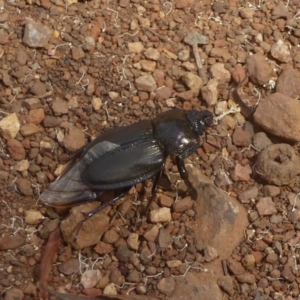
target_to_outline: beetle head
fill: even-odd
[[[190,123],[192,127],[194,132],[195,132],[199,135],[203,134],[206,128],[207,127],[211,125],[213,120],[213,115],[210,111],[206,110],[200,111],[195,110],[191,110],[187,112],[187,118]]]

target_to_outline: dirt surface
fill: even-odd
[[[195,230],[188,226],[200,216],[191,198],[185,195],[186,186],[180,180],[176,165],[169,157],[166,163],[165,174],[148,218],[141,213],[152,186],[152,180],[136,185],[126,197],[107,209],[83,226],[91,238],[79,246],[51,234],[60,226],[75,227],[82,212],[91,210],[90,206],[78,207],[79,217],[70,218],[67,213],[43,206],[38,200],[41,193],[61,172],[63,167],[77,150],[108,128],[128,125],[143,119],[153,118],[160,112],[174,108],[193,109],[208,109],[215,114],[215,124],[207,130],[206,141],[186,162],[204,173],[216,186],[238,200],[246,209],[250,226],[243,227],[244,237],[231,255],[223,261],[223,274],[217,275],[222,299],[275,299],[298,300],[300,288],[300,243],[299,155],[300,129],[300,10],[299,1],[212,1],[182,0],[166,2],[158,0],[145,1],[133,0],[106,1],[48,0],[0,0],[0,287],[0,299],[39,299],[38,281],[44,281],[57,292],[94,297],[103,294],[137,294],[136,299],[179,299],[183,288],[205,276],[206,266],[221,256],[212,245],[204,245],[195,239]],[[48,259],[41,273],[40,266],[43,256]],[[224,248],[232,241],[224,236]]]

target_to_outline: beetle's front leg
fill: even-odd
[[[188,191],[188,192],[193,199],[196,200],[198,195],[196,190],[193,186],[188,177],[188,174],[183,160],[178,157],[176,157],[176,161],[179,172],[181,177],[184,181],[187,187]]]

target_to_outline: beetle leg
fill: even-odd
[[[118,194],[111,200],[104,203],[98,206],[98,207],[91,211],[87,213],[83,213],[85,216],[85,218],[81,221],[78,223],[76,233],[74,238],[75,242],[77,238],[81,227],[84,222],[89,218],[96,214],[96,213],[109,206],[112,205],[121,198],[125,196],[129,191],[131,187],[127,188],[126,188],[119,190]]]
[[[126,188],[119,190],[117,195],[112,199],[102,204],[101,205],[90,212],[85,214],[88,219],[98,212],[107,207],[114,204],[115,202],[125,196],[129,191],[131,187],[127,188]]]
[[[159,182],[163,172],[164,166],[164,164],[163,164],[159,172],[156,175],[153,184],[150,197],[149,198],[147,205],[145,209],[145,213],[146,215],[148,211],[150,207],[150,206],[154,199],[156,195],[157,190]]]
[[[185,167],[184,161],[178,157],[176,157],[176,161],[178,169],[179,172],[181,177],[184,181],[187,187],[188,191],[188,192],[190,195],[194,200],[197,199],[197,192],[195,188],[193,186],[188,177],[188,175],[187,171]]]

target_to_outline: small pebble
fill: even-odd
[[[0,130],[1,136],[5,139],[14,139],[19,131],[20,127],[20,123],[16,113],[12,113],[14,114],[10,114],[0,120]]]
[[[45,217],[38,211],[33,209],[29,209],[31,210],[27,210],[23,213],[25,213],[25,217],[24,219],[26,224],[33,225],[39,224]]]
[[[159,227],[156,225],[154,225],[147,230],[145,232],[143,236],[147,241],[152,241],[153,243],[156,239],[159,233]]]
[[[98,282],[102,277],[100,270],[96,269],[98,270],[88,270],[83,273],[81,277],[80,283],[82,284],[85,289],[95,287]]]
[[[144,47],[144,45],[140,42],[129,42],[128,44],[128,48],[129,52],[134,53],[141,53],[143,51]]]
[[[190,196],[185,198],[179,201],[173,203],[172,208],[174,212],[183,212],[192,207],[194,202],[193,201]]]
[[[114,283],[110,283],[104,288],[103,293],[105,295],[117,295],[118,293],[116,287]]]
[[[260,198],[256,206],[257,209],[260,216],[276,214],[277,212],[277,210],[275,206],[275,203],[273,202],[271,197],[262,197],[264,198]]]
[[[160,279],[157,285],[157,289],[163,294],[167,296],[170,296],[174,290],[175,288],[175,281],[173,277],[167,277],[169,278],[164,278]]]
[[[255,257],[251,254],[244,256],[242,260],[242,263],[245,268],[253,268],[255,265]]]
[[[130,249],[134,250],[138,250],[139,246],[139,235],[135,233],[130,233],[127,239],[127,243]]]
[[[162,248],[166,248],[170,246],[172,242],[172,237],[168,231],[166,229],[162,228],[159,231],[158,239],[158,243],[161,249]]]
[[[155,209],[150,212],[150,220],[152,223],[167,222],[171,220],[171,215],[170,208],[164,207],[162,208]]]

